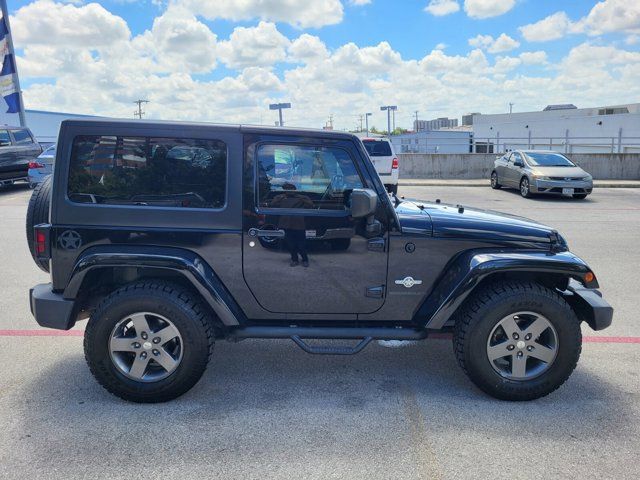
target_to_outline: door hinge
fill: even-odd
[[[386,251],[386,239],[381,237],[377,237],[379,238],[375,238],[368,240],[367,247],[369,251],[384,252]]]
[[[367,287],[366,292],[366,297],[373,298],[381,298],[384,296],[384,292],[385,286],[383,285],[379,285],[381,286]]]

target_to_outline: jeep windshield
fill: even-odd
[[[574,167],[575,165],[566,157],[560,154],[551,152],[548,153],[544,152],[527,152],[525,155],[528,162],[531,166],[552,167]]]

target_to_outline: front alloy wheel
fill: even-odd
[[[529,180],[526,176],[521,180],[520,185],[520,192],[522,197],[526,198],[530,198],[531,194],[530,189],[530,185]]]
[[[487,356],[494,370],[503,377],[514,380],[528,380],[543,374],[553,363],[556,357],[558,348],[558,338],[556,330],[545,316],[532,312],[525,311],[508,315],[499,321],[490,333],[487,343]]]

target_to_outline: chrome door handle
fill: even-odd
[[[261,237],[280,238],[284,238],[285,234],[285,231],[280,229],[276,230],[265,230],[254,228],[250,228],[247,235],[254,237]]]

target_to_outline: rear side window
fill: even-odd
[[[33,143],[33,140],[29,131],[25,129],[20,129],[22,130],[13,130],[13,135],[16,142],[16,144],[26,144]]]
[[[365,140],[363,142],[366,149],[369,155],[373,157],[389,156],[393,156],[389,143],[385,141]]]
[[[226,144],[222,141],[194,139],[110,136],[79,136],[74,139],[71,156],[68,189],[68,196],[72,202],[118,205],[133,205],[145,207],[219,208],[224,207],[226,195],[226,174],[227,152]]]
[[[6,146],[11,145],[11,142],[9,134],[7,130],[0,130],[0,146]]]

